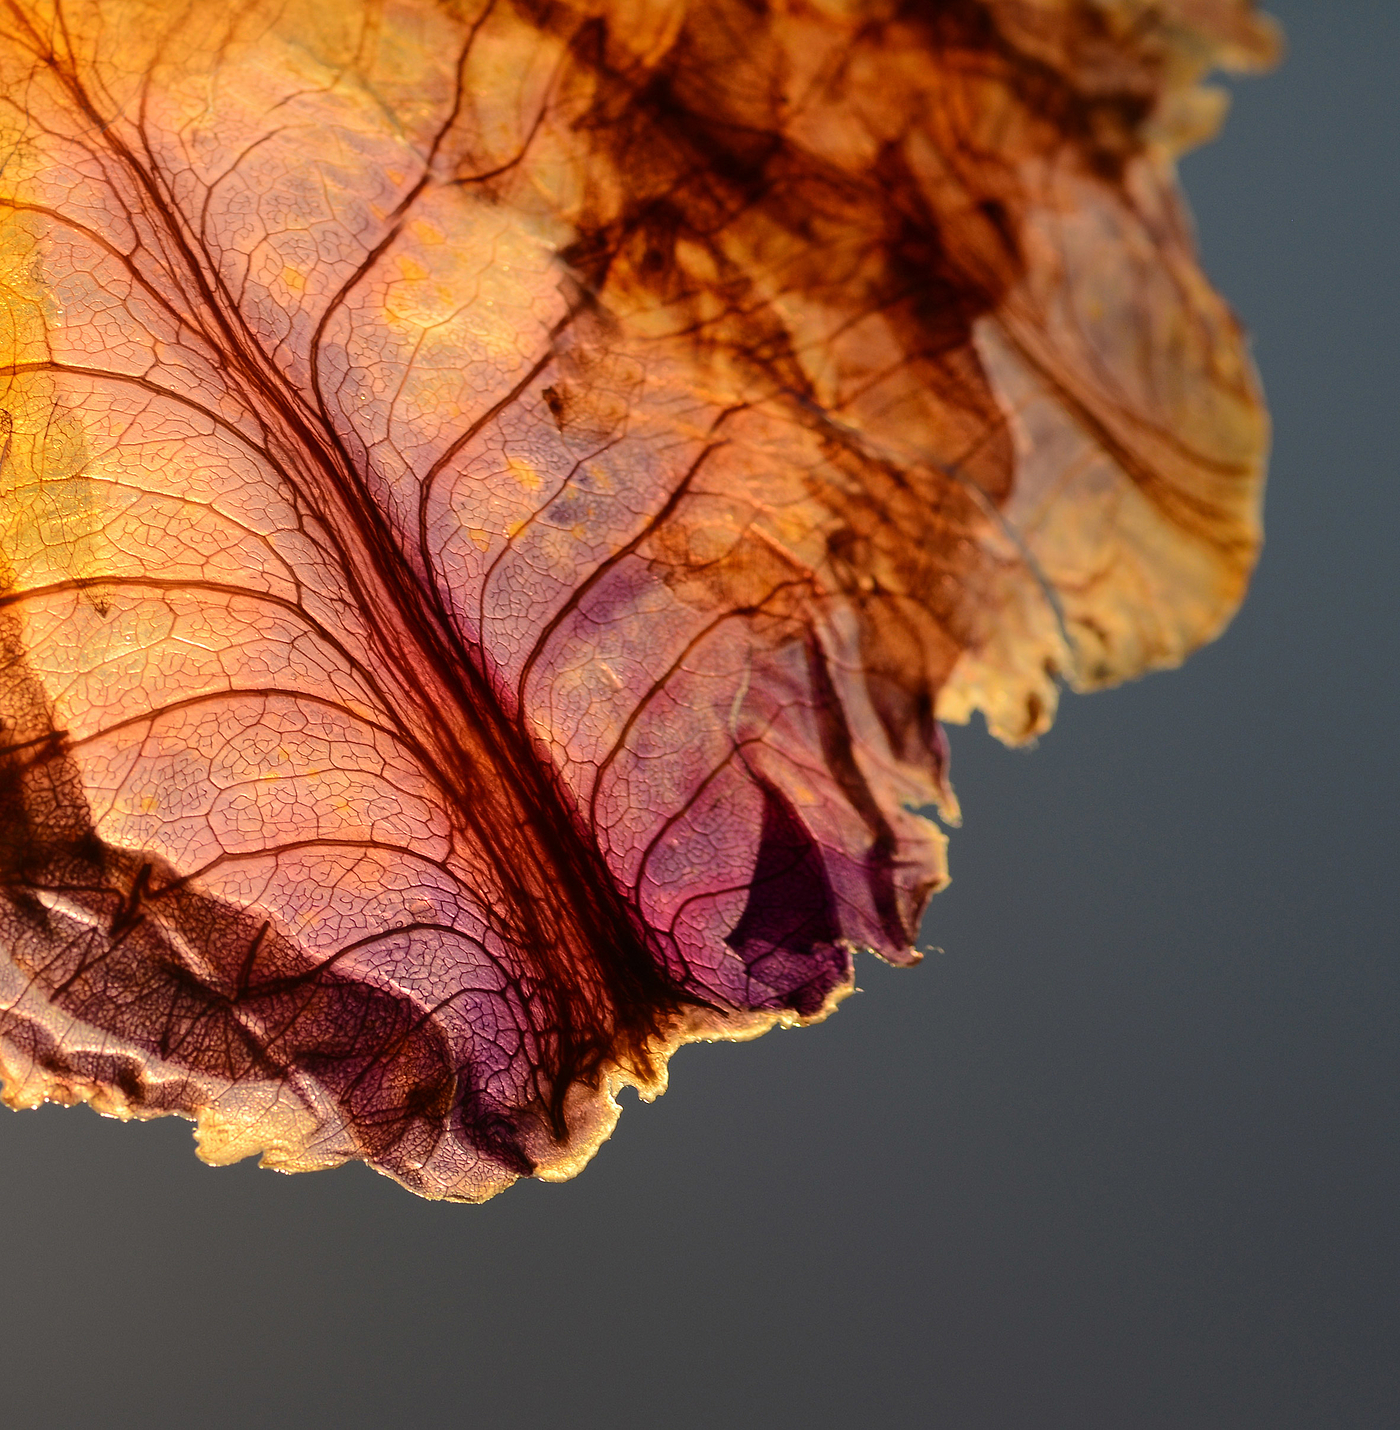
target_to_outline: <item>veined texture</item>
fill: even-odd
[[[0,6],[0,539],[0,1053],[10,1103],[85,1099],[113,1114],[194,1116],[202,1155],[304,1170],[360,1157],[424,1195],[480,1200],[522,1175],[570,1176],[612,1128],[622,1083],[656,1094],[675,1045],[823,1017],[850,987],[856,950],[908,964],[926,898],[945,881],[944,837],[921,809],[956,817],[939,722],[979,710],[1003,739],[1026,740],[1049,725],[1060,681],[1084,690],[1174,662],[1217,633],[1240,600],[1257,547],[1266,421],[1236,323],[1197,270],[1172,161],[1219,118],[1206,71],[1267,61],[1273,32],[1233,0],[1035,0],[514,3],[11,1]]]

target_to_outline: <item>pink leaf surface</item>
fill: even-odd
[[[924,903],[945,880],[944,836],[921,809],[956,816],[939,722],[982,710],[994,732],[1021,741],[1049,725],[1060,680],[1086,689],[1177,661],[1229,619],[1257,551],[1265,421],[1237,327],[1196,269],[1171,160],[1218,118],[1203,71],[1267,60],[1272,34],[1244,3],[729,4],[157,3],[11,3],[0,8],[0,297],[6,446],[0,492],[0,1057],[11,1104],[83,1099],[116,1116],[194,1116],[202,1156],[300,1170],[361,1158],[422,1194],[479,1201],[521,1175],[571,1176],[613,1127],[620,1085],[656,1094],[675,1045],[822,1018],[851,987],[855,951],[909,964]]]

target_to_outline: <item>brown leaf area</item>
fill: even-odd
[[[981,711],[1002,739],[1027,740],[1051,723],[1060,682],[1085,690],[1177,662],[1230,619],[1257,553],[1267,423],[1238,328],[1198,270],[1171,166],[1220,119],[1207,72],[1268,62],[1274,34],[1243,0],[879,0],[251,3],[10,2],[0,12],[0,1066],[11,1105],[84,1100],[118,1116],[192,1116],[203,1156],[303,1170],[360,1158],[424,1195],[480,1201],[521,1175],[572,1176],[612,1129],[621,1085],[657,1094],[674,1046],[823,1018],[850,988],[856,950],[907,964],[926,899],[946,880],[943,836],[919,807],[955,814],[940,723]]]

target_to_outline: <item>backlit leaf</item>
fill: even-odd
[[[945,880],[944,837],[920,808],[956,818],[939,721],[975,711],[1013,742],[1047,728],[1061,681],[1084,690],[1174,662],[1219,631],[1239,601],[1258,545],[1265,421],[1237,326],[1197,270],[1171,164],[1219,118],[1204,72],[1268,59],[1272,32],[1235,0],[956,0],[949,3],[326,0],[9,0],[0,9],[0,537],[0,1061],[12,1105],[82,1099],[116,1115],[196,1117],[201,1155],[303,1170],[359,1157],[425,1195],[483,1199],[521,1175],[570,1176],[612,1128],[621,1084],[659,1092],[673,1047],[823,1017],[851,987],[855,951],[908,964],[925,900]]]

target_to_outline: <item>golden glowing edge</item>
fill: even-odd
[[[195,1113],[136,1107],[120,1090],[88,1080],[66,1079],[40,1067],[0,1038],[0,1099],[12,1110],[33,1110],[48,1102],[66,1106],[85,1104],[104,1117],[145,1121],[172,1115],[193,1121],[197,1156],[209,1166],[226,1166],[256,1155],[262,1168],[290,1174],[327,1170],[364,1158],[357,1146],[328,1146],[327,1128],[340,1120],[328,1100],[319,1098],[325,1114],[319,1118],[301,1095],[283,1084],[261,1083],[250,1087],[224,1088],[146,1054],[141,1078],[146,1089],[168,1082],[198,1089],[207,1102]],[[856,988],[853,981],[830,992],[822,1009],[805,1017],[789,1011],[722,1017],[703,1009],[675,1024],[668,1037],[650,1047],[658,1073],[650,1081],[615,1063],[606,1068],[596,1090],[575,1082],[565,1105],[569,1138],[538,1163],[532,1176],[549,1183],[571,1180],[589,1163],[613,1132],[622,1110],[616,1095],[627,1087],[635,1088],[642,1101],[652,1102],[667,1090],[669,1058],[683,1045],[699,1042],[745,1042],[776,1028],[803,1027],[823,1021]],[[373,1169],[429,1199],[480,1203],[491,1198],[520,1179],[500,1172],[467,1192],[424,1190],[371,1163]],[[65,1037],[65,1047],[81,1051],[84,1042],[75,1019]],[[91,1038],[98,1046],[111,1040],[98,1031]],[[10,1011],[18,1000],[0,999],[0,1007]]]

